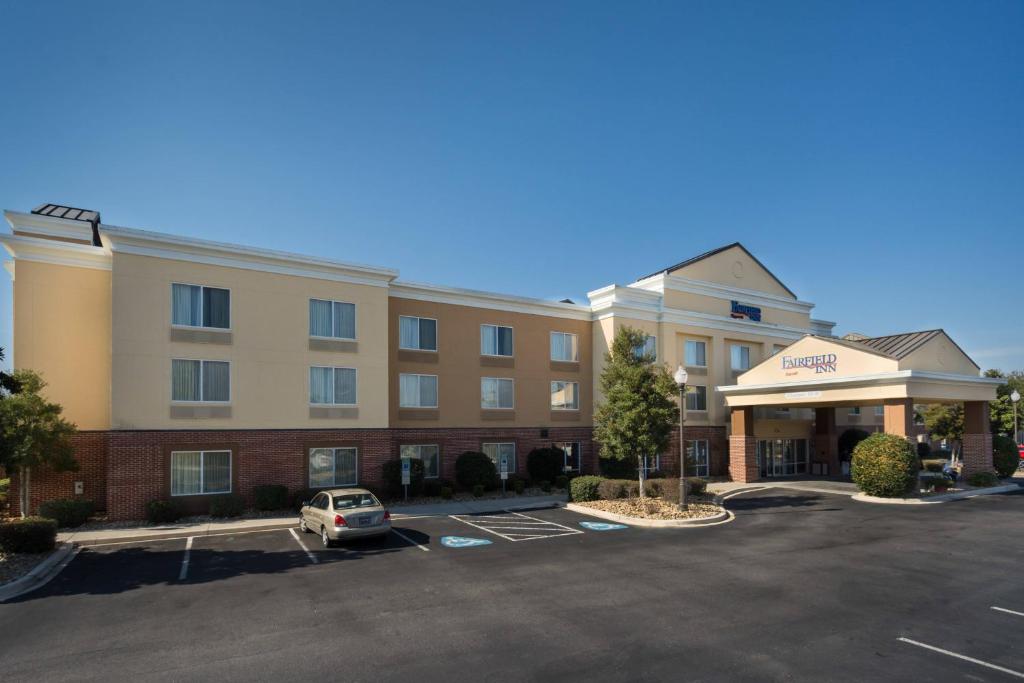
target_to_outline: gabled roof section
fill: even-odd
[[[780,286],[795,299],[798,299],[797,295],[790,289],[758,259],[738,241],[706,252],[636,279],[637,282],[662,274],[669,274],[703,260],[733,248],[737,248],[741,250],[760,267]]]
[[[867,346],[899,360],[908,356],[938,336],[943,336],[951,343],[976,367],[980,368],[943,329],[930,330],[913,332],[861,339],[853,343]]]

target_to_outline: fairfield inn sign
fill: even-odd
[[[802,368],[813,369],[816,374],[829,373],[837,371],[837,354],[832,353],[828,354],[822,354],[799,357],[787,356],[782,356],[782,370],[796,370]]]

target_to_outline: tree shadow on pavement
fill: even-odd
[[[804,494],[802,495],[769,495],[753,497],[734,497],[725,501],[726,508],[733,512],[786,508],[794,509],[816,507],[815,512],[824,511],[840,511],[842,508],[832,507],[817,507],[824,499],[823,495],[813,494]]]

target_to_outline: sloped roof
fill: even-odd
[[[866,346],[899,360],[909,355],[939,335],[945,336],[973,365],[981,369],[943,329],[930,330],[913,332],[869,338],[858,340],[854,343]]]
[[[758,259],[739,242],[734,242],[706,252],[641,277],[636,280],[638,282],[658,275],[672,272],[730,249],[736,247],[740,249],[745,253],[759,266],[763,269],[787,292],[796,299],[797,295],[791,290]]]

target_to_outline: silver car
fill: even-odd
[[[321,491],[310,501],[304,501],[300,509],[299,524],[300,531],[318,533],[324,547],[329,547],[337,540],[387,535],[391,529],[390,514],[373,494],[367,490],[359,488],[346,488]]]

